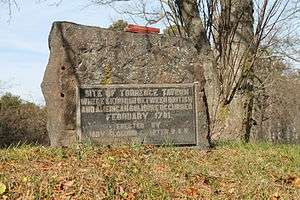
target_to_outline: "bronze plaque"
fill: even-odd
[[[78,133],[82,141],[88,139],[102,143],[126,143],[135,141],[145,144],[151,144],[160,145],[164,144],[185,145],[197,145],[197,115],[195,103],[196,99],[195,93],[196,88],[195,84],[164,84],[160,85],[156,84],[130,85],[109,85],[108,86],[100,85],[81,86],[77,91],[77,101]]]

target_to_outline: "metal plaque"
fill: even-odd
[[[77,119],[78,133],[81,140],[88,139],[102,143],[125,143],[135,141],[145,144],[151,144],[160,145],[164,144],[185,145],[197,145],[197,116],[195,101],[196,103],[196,84],[148,84],[136,85],[124,84],[122,85],[98,85],[82,86],[77,89]]]

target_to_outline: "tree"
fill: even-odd
[[[254,97],[255,104],[254,109],[254,117],[255,124],[254,128],[255,132],[254,136],[257,140],[270,141],[278,143],[284,142],[285,143],[300,143],[300,94],[299,90],[300,86],[300,71],[289,69],[286,64],[278,60],[271,59],[263,61],[262,65],[266,65],[264,69],[267,72],[259,71],[261,72],[258,78],[260,79],[260,83],[255,85],[260,86],[255,90]],[[283,74],[283,69],[285,69]]]
[[[13,8],[18,8],[18,4],[16,0],[0,0],[0,7],[5,7],[7,8],[9,17],[11,18],[13,10],[15,9]]]
[[[13,15],[13,13],[15,10],[19,10],[20,9],[19,5],[21,1],[22,0],[0,0],[0,7],[5,7],[7,10],[9,18],[11,19]],[[49,2],[51,2],[51,5],[55,5],[57,6],[61,4],[64,0],[35,0],[36,3]]]

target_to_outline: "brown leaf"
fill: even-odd
[[[293,184],[296,188],[300,189],[300,178],[295,178],[294,182],[293,180]]]
[[[68,181],[64,183],[64,186],[69,187],[71,187],[74,183],[76,181],[72,180],[74,181]]]
[[[198,192],[198,189],[193,187],[190,187],[192,188],[188,188],[186,191],[186,194],[191,197],[196,197]]]
[[[8,197],[5,195],[3,195],[2,198],[4,200],[8,200]]]
[[[163,164],[159,164],[154,166],[154,170],[158,172],[167,172],[168,170],[167,166]]]
[[[66,190],[71,187],[74,183],[76,181],[72,180],[74,181],[64,181],[60,183],[60,190]]]
[[[135,199],[135,193],[129,192],[127,196],[127,200],[130,200]]]
[[[280,198],[280,196],[278,192],[276,192],[272,195],[271,200],[279,200]]]

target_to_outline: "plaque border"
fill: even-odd
[[[91,85],[84,84],[76,88],[88,89],[96,87],[109,88],[122,87],[120,88],[135,87],[153,87],[176,87],[187,86],[192,87],[199,82],[195,82],[193,83],[185,83],[179,84],[181,83],[169,84],[111,84],[107,85],[97,84],[89,84]]]
[[[76,133],[78,141],[80,142],[82,141],[82,137],[81,122],[81,110],[80,95],[79,90],[80,92],[80,87],[78,86],[76,86]]]
[[[198,90],[199,82],[194,82],[193,85],[194,89],[194,93],[195,97],[194,95],[195,107],[194,105],[195,109],[195,125],[196,141],[196,145],[198,146],[200,145],[199,136],[199,132],[198,117],[199,117],[198,114]]]
[[[194,108],[195,114],[194,112],[195,122],[195,140],[196,140],[195,144],[185,144],[188,145],[199,146],[201,142],[199,140],[199,135],[198,112],[198,105],[197,101],[199,100],[198,97],[198,90],[199,82],[195,82],[193,83],[185,83],[179,84],[181,83],[167,84],[112,84],[108,85],[96,84],[89,84],[91,85],[84,84],[80,86],[76,85],[76,132],[78,141],[81,142],[83,141],[83,138],[81,126],[81,112],[80,93],[80,89],[89,89],[97,87],[100,88],[117,88],[115,87],[122,88],[141,88],[139,87],[150,88],[155,87],[162,88],[166,87],[181,88],[182,86],[191,87],[193,88],[194,92]]]

